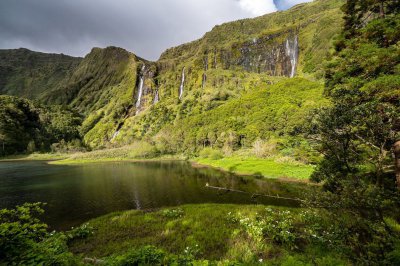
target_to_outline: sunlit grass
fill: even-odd
[[[233,221],[231,217],[237,215],[253,218],[259,215],[266,214],[266,206],[260,205],[205,204],[198,205],[186,205],[175,208],[169,208],[152,212],[135,210],[113,213],[90,221],[90,226],[95,227],[95,234],[86,239],[77,240],[71,244],[71,249],[74,253],[89,257],[101,258],[123,254],[129,250],[136,249],[148,245],[152,245],[173,254],[182,254],[187,247],[198,247],[199,251],[195,258],[218,261],[236,261],[249,265],[263,260],[263,265],[281,265],[287,261],[298,263],[288,265],[306,265],[303,261],[310,261],[316,258],[325,260],[333,256],[326,250],[321,250],[312,246],[307,247],[307,252],[298,252],[277,244],[266,238],[262,245],[249,236],[240,224]],[[296,221],[301,221],[301,214],[302,209],[268,206],[274,212],[289,210],[293,214]],[[336,262],[340,262],[339,254],[333,254]],[[170,215],[176,212],[180,215]],[[336,264],[321,264],[325,265],[338,265]]]
[[[265,177],[274,178],[294,178],[303,180],[307,180],[313,172],[314,168],[313,166],[299,163],[291,162],[277,162],[277,160],[271,159],[266,159],[251,157],[228,157],[216,160],[214,160],[207,158],[198,158],[194,160],[196,162],[200,164],[208,165],[219,168],[239,174],[250,175],[261,175]]]

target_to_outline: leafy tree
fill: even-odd
[[[1,155],[6,155],[26,152],[31,153],[37,150],[49,150],[51,144],[59,142],[63,139],[69,142],[80,138],[79,129],[82,119],[79,115],[72,111],[59,106],[46,106],[35,104],[28,100],[12,96],[0,95],[0,115],[2,119],[0,121],[0,135]]]
[[[80,259],[72,254],[68,249],[68,241],[78,238],[84,238],[92,234],[93,229],[85,224],[64,234],[55,232],[49,233],[47,231],[48,226],[44,223],[40,221],[39,217],[44,213],[43,208],[44,204],[40,203],[26,203],[13,209],[4,209],[0,210],[0,264],[11,265],[81,265]]]
[[[311,195],[308,205],[327,209],[333,224],[337,225],[335,231],[340,244],[349,249],[349,255],[359,264],[371,264],[388,263],[388,256],[397,241],[392,230],[385,221],[385,216],[393,216],[396,220],[400,218],[396,213],[400,205],[399,195],[395,182],[397,171],[397,186],[400,190],[400,163],[395,164],[395,157],[399,158],[400,122],[400,37],[398,31],[400,24],[399,8],[395,5],[399,1],[356,1],[348,0],[343,9],[345,13],[345,23],[341,38],[336,47],[336,51],[331,61],[327,64],[325,93],[332,100],[332,106],[316,110],[311,119],[310,139],[318,144],[318,149],[325,156],[311,178],[315,181],[323,181],[326,192],[316,195]]]
[[[35,243],[43,240],[47,233],[47,224],[41,223],[38,217],[43,213],[42,204],[38,203],[32,204],[27,203],[21,206],[18,206],[14,209],[4,209],[0,210],[0,260],[11,260],[20,257],[27,250],[33,247]]]
[[[325,156],[325,158],[314,175],[314,180],[320,181],[325,180],[327,185],[333,189],[337,187],[342,179],[358,177],[364,177],[382,186],[387,182],[393,184],[394,156],[394,144],[400,137],[399,133],[400,129],[400,69],[400,48],[398,44],[400,37],[399,33],[385,34],[392,32],[392,27],[399,28],[400,24],[399,14],[392,10],[387,9],[389,1],[385,1],[385,16],[378,16],[360,29],[358,25],[350,25],[350,17],[346,20],[349,24],[344,27],[344,37],[345,41],[337,51],[334,58],[328,65],[326,73],[326,94],[331,97],[334,105],[330,108],[321,109],[314,117],[313,136],[318,138],[320,150]],[[378,1],[363,2],[362,8],[357,1],[348,1],[345,6],[346,18],[354,14],[350,14],[355,3],[360,8],[374,12],[378,12],[377,6]],[[347,34],[351,28],[355,34]],[[376,36],[386,36],[385,40]],[[400,179],[397,183],[400,187]]]

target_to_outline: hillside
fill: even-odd
[[[99,131],[93,130],[90,135],[85,135],[85,141],[91,145],[105,144],[108,142],[126,144],[138,139],[153,137],[166,125],[179,124],[182,119],[203,113],[256,88],[266,88],[273,84],[294,76],[301,76],[314,80],[321,77],[324,60],[328,56],[334,38],[340,30],[342,21],[340,8],[342,1],[328,0],[299,5],[287,11],[270,14],[253,19],[246,19],[217,26],[199,40],[170,49],[164,52],[156,63],[151,65],[151,74],[142,75],[140,71],[148,72],[149,66],[138,71],[145,87],[146,103],[137,104],[140,93],[140,81],[136,87],[136,92],[133,101],[134,105],[128,116],[119,116],[112,131]]]
[[[80,131],[82,138],[87,146],[94,148],[127,144],[142,139],[156,143],[160,130],[165,128],[164,132],[171,127],[185,127],[189,120],[228,102],[252,91],[268,91],[270,86],[290,78],[298,76],[313,80],[319,80],[323,74],[322,65],[329,54],[334,38],[340,30],[342,22],[340,7],[343,1],[333,0],[319,0],[311,3],[298,5],[286,11],[278,12],[252,19],[245,19],[216,26],[199,40],[166,50],[157,62],[149,62],[121,48],[111,47],[103,49],[95,48],[83,59],[76,59],[60,55],[47,55],[51,62],[59,62],[61,57],[65,65],[54,67],[54,71],[38,67],[33,69],[40,72],[36,75],[24,73],[31,68],[21,67],[17,76],[3,70],[3,80],[12,85],[1,85],[2,94],[8,94],[31,99],[39,99],[43,103],[50,105],[55,104],[67,106],[80,113],[84,118]],[[245,146],[251,146],[250,140],[266,137],[261,134],[253,134],[240,137],[249,139]],[[197,144],[189,144],[179,150],[186,152],[194,152],[198,150]],[[284,97],[282,91],[272,89],[271,99]],[[3,51],[7,58],[14,58],[15,50]],[[25,84],[31,85],[18,86],[13,80],[22,77]],[[301,104],[308,99],[300,94],[297,100]],[[26,62],[37,63],[32,57],[25,57]],[[16,69],[19,63],[6,60]],[[270,128],[271,135],[288,134],[275,132]],[[32,76],[34,77],[30,84],[26,79]],[[237,128],[238,132],[245,131],[245,128]],[[256,101],[254,108],[263,102]],[[316,99],[323,100],[319,95]]]
[[[4,50],[0,50],[0,94],[12,95],[32,99],[41,99],[45,93],[57,88],[62,80],[72,74],[82,59],[61,54],[50,54],[35,52],[21,48],[22,49]]]

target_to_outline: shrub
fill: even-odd
[[[262,246],[264,244],[264,240],[269,239],[278,244],[286,246],[292,249],[297,247],[295,243],[298,237],[295,232],[294,217],[290,211],[286,211],[274,210],[267,208],[266,213],[262,215],[258,215],[254,218],[239,216],[235,218],[232,214],[228,214],[229,221],[234,222],[238,221],[241,226],[243,227],[247,234],[253,238],[257,243]]]
[[[74,256],[68,249],[67,241],[68,237],[62,233],[46,233],[47,225],[41,222],[37,217],[43,213],[42,203],[27,203],[21,206],[18,206],[14,209],[4,209],[0,210],[0,264],[11,265],[80,265],[79,258]]]
[[[145,141],[139,141],[141,142],[136,142],[131,146],[131,150],[128,155],[129,157],[136,158],[153,158],[157,156],[158,154],[157,148],[153,145]]]
[[[94,228],[87,223],[86,223],[76,228],[72,227],[72,229],[68,232],[67,233],[69,240],[79,239],[83,239],[88,237],[94,234]]]
[[[199,154],[201,158],[208,158],[212,160],[216,160],[220,159],[224,157],[221,151],[219,150],[213,149],[208,147],[201,150]]]
[[[204,149],[200,151],[199,156],[202,158],[209,158],[210,155],[213,150],[212,148],[207,147],[205,148]]]
[[[34,141],[32,140],[28,143],[27,148],[27,153],[31,154],[32,153],[36,151],[36,146]]]
[[[253,152],[256,157],[263,158],[271,156],[277,153],[277,141],[272,139],[268,141],[266,141],[261,139],[257,139],[253,144]]]
[[[168,260],[167,255],[164,251],[153,246],[146,246],[136,250],[132,250],[122,255],[118,256],[114,258],[110,258],[110,265],[118,266],[139,265],[168,265]]]
[[[162,214],[164,217],[171,218],[179,218],[183,216],[184,215],[184,211],[180,208],[176,208],[178,209],[167,209],[163,210]]]
[[[20,259],[26,251],[32,248],[36,242],[39,242],[45,238],[46,234],[47,225],[41,222],[37,217],[44,212],[42,208],[43,204],[41,203],[30,204],[27,203],[21,206],[18,206],[14,209],[4,209],[0,210],[0,260],[4,259],[12,261]]]
[[[214,150],[210,153],[209,158],[212,160],[218,160],[223,158],[223,155],[221,151],[217,150]]]

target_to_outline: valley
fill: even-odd
[[[120,47],[93,48],[84,58],[31,51],[25,48],[0,50],[0,208],[0,264],[43,265],[398,265],[400,261],[400,154],[397,148],[400,138],[400,12],[398,0],[377,1],[315,0],[286,10],[217,25],[199,39],[165,50],[156,61],[150,61]]]

